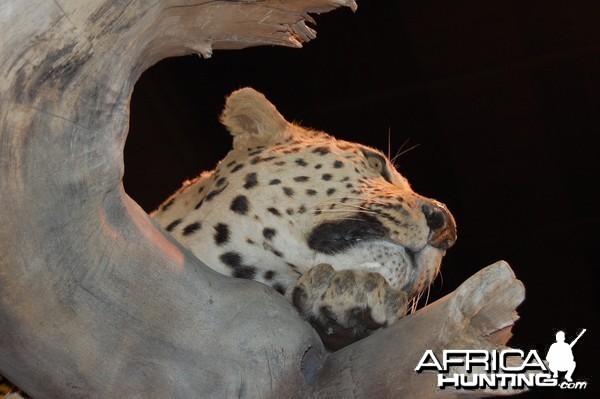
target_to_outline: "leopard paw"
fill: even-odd
[[[312,268],[298,279],[294,287],[288,291],[291,301],[303,317],[310,322],[319,334],[324,343],[329,349],[337,350],[369,335],[376,330],[394,322],[406,313],[408,300],[406,293],[390,286],[383,276],[375,272],[368,272],[360,270],[344,270],[336,271],[331,265],[321,264]]]

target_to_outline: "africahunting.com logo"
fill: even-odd
[[[536,388],[550,388],[568,390],[582,390],[587,388],[587,381],[573,381],[573,375],[576,365],[572,348],[587,330],[583,329],[571,343],[565,342],[565,335],[564,331],[558,331],[555,336],[556,340],[549,348],[544,362],[536,350],[524,351],[520,349],[489,350],[444,350],[440,358],[431,350],[426,350],[415,369],[416,372],[429,371],[437,371],[437,385],[440,389],[449,387],[463,389],[513,389]]]

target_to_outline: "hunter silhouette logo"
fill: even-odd
[[[548,364],[548,368],[552,371],[554,379],[558,377],[558,371],[566,372],[565,377],[566,381],[572,382],[572,375],[576,365],[572,351],[572,348],[586,331],[584,328],[577,337],[569,344],[565,342],[565,333],[559,330],[556,334],[556,342],[551,345],[546,357]]]

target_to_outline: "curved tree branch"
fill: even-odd
[[[41,397],[141,395],[187,397],[199,394],[260,396],[304,388],[302,361],[308,350],[316,360],[323,351],[317,336],[281,297],[257,283],[227,278],[215,273],[166,236],[122,190],[123,149],[128,123],[128,109],[132,88],[142,71],[162,58],[196,52],[208,56],[212,48],[238,48],[261,44],[296,46],[315,35],[305,24],[308,13],[326,11],[344,3],[325,0],[301,2],[162,1],[133,3],[112,1],[62,1],[50,2],[8,2],[0,8],[0,18],[10,25],[0,39],[2,50],[0,128],[0,194],[1,296],[0,371],[30,394]]]

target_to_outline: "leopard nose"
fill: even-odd
[[[433,200],[431,200],[423,204],[421,208],[425,216],[427,224],[430,229],[428,240],[428,243],[433,246],[440,249],[445,250],[453,246],[457,238],[457,234],[455,220],[444,204]]]

